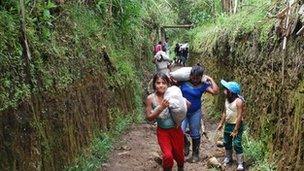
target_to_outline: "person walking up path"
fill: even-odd
[[[199,152],[201,137],[201,121],[202,113],[201,109],[202,105],[201,97],[205,92],[209,93],[213,95],[218,94],[219,90],[219,87],[211,77],[205,75],[207,82],[202,82],[202,78],[204,73],[203,67],[199,65],[196,65],[192,67],[190,74],[190,81],[182,82],[180,84],[180,88],[182,92],[184,97],[191,103],[190,107],[188,109],[187,114],[185,119],[182,123],[182,129],[185,134],[187,126],[189,126],[190,132],[190,136],[192,140],[192,156],[189,161],[192,162],[199,162]],[[184,135],[184,141],[185,139],[184,145],[185,153],[186,157],[189,153],[190,144],[187,139],[186,135]]]
[[[169,54],[169,49],[170,51],[169,43],[169,39],[170,38],[166,37],[164,42],[163,43],[164,51],[165,51],[168,56]]]
[[[159,51],[162,50],[162,43],[160,40],[157,45],[156,43],[155,47],[154,45],[153,51],[154,55]]]
[[[156,118],[157,126],[157,136],[158,142],[162,152],[162,166],[165,171],[171,171],[173,167],[174,161],[175,160],[178,166],[178,171],[184,171],[184,159],[183,148],[184,136],[182,130],[180,126],[176,126],[174,122],[169,109],[168,110],[169,102],[167,99],[164,99],[164,94],[170,84],[170,80],[166,74],[162,73],[156,73],[153,78],[153,85],[154,93],[150,94],[146,100],[146,119],[153,122]]]
[[[221,80],[221,84],[225,87],[224,93],[226,96],[225,105],[225,109],[222,115],[221,120],[216,130],[221,130],[224,123],[224,139],[225,153],[224,166],[230,163],[234,160],[232,159],[233,147],[235,151],[237,159],[238,167],[237,165],[237,170],[244,170],[243,161],[243,149],[242,145],[243,123],[243,115],[245,107],[245,103],[244,99],[240,94],[241,89],[239,84],[236,82],[226,82],[225,80]]]
[[[156,72],[160,72],[165,73],[168,77],[170,70],[170,65],[172,60],[169,57],[164,50],[165,50],[163,46],[162,49],[163,50],[158,51],[155,55],[153,59],[153,63],[155,63],[156,67]]]

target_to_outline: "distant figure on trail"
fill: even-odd
[[[166,99],[164,99],[164,94],[170,85],[170,80],[166,74],[162,73],[156,73],[153,78],[153,86],[154,92],[147,97],[146,102],[146,119],[150,121],[156,120],[157,124],[157,137],[160,148],[162,152],[162,166],[165,171],[172,170],[175,159],[179,171],[182,171],[184,168],[184,158],[183,149],[184,137],[183,132],[180,126],[177,127],[174,122],[169,109],[168,110],[169,105],[169,101]]]
[[[164,51],[164,47],[160,47],[163,48],[155,54],[152,61],[154,64],[155,62],[156,70],[155,74],[156,73],[160,72],[166,74],[168,77],[171,69],[171,64],[172,60],[169,57]],[[148,84],[148,88],[147,89],[148,93],[152,93],[153,91],[153,86],[152,82],[153,80],[151,79]]]
[[[182,44],[177,43],[175,46],[174,53],[175,51],[176,60],[175,60],[177,65],[180,65],[185,66],[187,60],[189,56],[189,47],[188,43]]]
[[[225,80],[221,80],[221,84],[225,87],[224,93],[226,96],[225,105],[225,109],[222,115],[221,120],[216,130],[221,130],[224,123],[224,140],[225,152],[226,152],[224,161],[224,165],[228,164],[233,162],[232,155],[234,149],[236,153],[237,161],[238,165],[236,170],[244,170],[243,163],[243,149],[242,145],[243,123],[243,115],[245,107],[245,103],[244,99],[240,94],[241,89],[239,84],[236,82],[226,82]]]
[[[181,63],[184,67],[189,56],[189,47],[188,43],[186,43],[181,45],[180,46],[180,52],[181,56],[180,54]]]
[[[155,45],[153,50],[154,56],[158,51],[162,50],[162,43],[160,40],[157,45]]]
[[[192,140],[192,156],[188,161],[194,163],[200,161],[199,154],[199,150],[201,139],[201,127],[202,109],[201,111],[202,104],[201,97],[205,92],[209,93],[213,95],[218,94],[219,90],[219,87],[211,77],[204,75],[206,82],[202,82],[202,78],[204,73],[203,67],[199,65],[196,65],[192,67],[190,74],[190,79],[191,80],[179,83],[183,96],[191,103],[190,107],[188,109],[186,117],[182,123],[182,127],[184,134],[184,152],[185,156],[189,155],[190,142],[188,140],[185,133],[188,126],[190,130],[190,136]]]
[[[170,70],[170,65],[172,60],[169,57],[164,51],[165,50],[163,46],[162,49],[163,50],[158,51],[155,55],[153,59],[153,63],[157,64],[156,65],[156,72],[160,72],[165,73],[168,77]]]
[[[166,37],[164,42],[163,43],[163,51],[167,53],[169,56],[169,46],[168,41],[169,43],[169,39],[170,38]]]
[[[181,56],[180,45],[177,43],[176,42],[175,49],[174,50],[176,59],[175,62],[177,64],[181,64]]]

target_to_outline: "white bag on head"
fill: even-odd
[[[187,43],[182,44],[180,46],[180,50],[186,50],[184,49],[189,48],[189,44]]]
[[[187,109],[186,99],[182,96],[182,93],[179,87],[175,86],[172,86],[168,88],[165,93],[164,96],[165,99],[168,99],[169,103],[169,109],[171,113],[172,117],[174,121],[177,125],[181,125],[181,123],[184,119],[186,117]]]

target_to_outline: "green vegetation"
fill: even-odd
[[[143,80],[146,79],[147,71],[155,69],[150,62],[152,54],[150,50],[157,37],[151,38],[156,28],[163,23],[172,22],[172,18],[163,16],[162,12],[169,11],[167,0],[157,2],[153,0],[144,1],[134,0],[115,1],[109,0],[85,1],[55,3],[58,1],[16,1],[10,0],[0,3],[0,108],[2,125],[9,125],[1,130],[5,143],[1,145],[1,153],[0,157],[2,169],[14,168],[18,170],[49,169],[59,170],[73,162],[74,158],[83,153],[73,168],[89,168],[96,167],[103,161],[112,141],[132,122],[141,122],[143,118],[142,112]],[[25,11],[25,35],[21,30],[20,18],[22,17],[19,11],[24,5]],[[104,45],[111,61],[105,61],[102,50]],[[21,142],[29,142],[30,146],[24,149]],[[115,70],[109,71],[109,62]],[[106,109],[114,107],[118,108],[113,111]],[[114,128],[111,132],[107,131],[108,127]],[[36,153],[28,154],[29,150]],[[28,43],[28,50],[24,43]],[[19,137],[29,137],[24,139]],[[83,151],[84,147],[88,151]],[[92,145],[92,149],[88,146]]]
[[[277,26],[274,24],[278,21],[270,16],[274,16],[287,5],[279,1],[273,1],[250,0],[244,1],[236,14],[215,11],[214,20],[210,20],[191,30],[189,34],[193,51],[201,54],[200,58],[191,59],[191,63],[195,63],[199,62],[208,67],[208,74],[214,76],[216,80],[222,79],[239,81],[241,83],[246,102],[245,122],[249,127],[244,137],[245,141],[245,158],[248,158],[250,164],[255,164],[250,167],[256,170],[284,170],[289,169],[300,170],[303,166],[301,150],[304,144],[298,141],[304,132],[298,130],[302,129],[300,115],[303,110],[298,107],[303,103],[300,99],[303,79],[303,67],[299,66],[299,60],[303,60],[302,50],[298,49],[303,41],[303,37],[298,36],[289,36],[286,51],[282,51],[282,36],[276,32]],[[206,100],[207,104],[215,104],[210,110],[211,116],[217,118],[220,110],[223,99],[219,96],[218,98]],[[289,61],[284,64],[282,61]]]
[[[203,25],[199,26],[194,29],[189,33],[192,40],[193,46],[193,50],[196,52],[206,52],[213,53],[209,50],[217,43],[217,39],[223,36],[227,36],[228,41],[232,44],[246,34],[251,34],[254,30],[260,34],[260,42],[264,44],[268,37],[267,36],[270,30],[274,24],[274,19],[267,19],[266,16],[271,3],[270,1],[257,0],[255,1],[244,1],[243,8],[239,12],[235,14],[217,13],[213,21],[207,23]]]
[[[70,167],[66,169],[68,170],[95,170],[99,168],[102,162],[106,161],[107,157],[109,153],[113,147],[113,143],[127,128],[132,122],[134,113],[132,114],[124,115],[124,113],[118,109],[117,108],[113,108],[109,110],[110,115],[111,115],[115,118],[113,124],[113,128],[108,132],[102,132],[96,133],[94,140],[91,143],[90,148],[87,149],[86,153],[80,155],[73,165],[73,166]]]
[[[246,120],[250,128],[245,134],[245,152],[247,157],[255,163],[255,169],[260,170],[285,169],[285,165],[296,163],[290,167],[296,169],[304,165],[300,162],[303,157],[302,151],[303,119],[303,70],[298,62],[303,60],[300,50],[304,39],[292,37],[292,41],[288,42],[286,56],[280,51],[281,40],[274,32],[274,19],[266,16],[276,14],[284,4],[280,1],[260,0],[243,0],[236,14],[224,13],[222,7],[224,1],[216,0],[181,1],[173,0],[123,0],[66,1],[61,3],[57,1],[21,1],[7,0],[0,3],[0,108],[2,125],[0,138],[4,141],[1,145],[1,170],[16,170],[50,169],[59,170],[64,168],[73,170],[84,169],[88,170],[95,169],[105,160],[115,138],[133,122],[141,122],[143,118],[142,96],[144,84],[154,67],[151,63],[151,46],[160,39],[156,31],[161,25],[180,24],[193,24],[195,28],[190,31],[172,29],[166,30],[166,34],[171,40],[170,44],[173,49],[175,43],[189,41],[192,51],[202,54],[201,58],[191,59],[191,63],[201,62],[211,67],[207,73],[214,76],[216,80],[223,78],[238,80],[244,87],[247,107]],[[208,116],[219,119],[223,98],[212,97],[205,100]],[[286,146],[289,147],[290,157],[280,160],[275,159],[283,155]],[[286,69],[282,71],[282,59],[286,60]],[[105,61],[103,49],[109,56],[109,61]],[[23,144],[31,144],[27,152]],[[20,12],[24,5],[25,15]],[[77,162],[73,161],[77,155]],[[273,163],[279,164],[275,168]],[[113,70],[108,68],[111,64]],[[287,131],[291,137],[286,136]],[[282,78],[281,73],[285,73]]]
[[[31,72],[26,71],[26,67],[20,36],[20,30],[15,28],[20,28],[18,11],[20,4],[11,2],[2,4],[3,9],[0,13],[1,22],[0,25],[1,30],[0,35],[1,39],[0,44],[1,48],[0,53],[1,58],[0,65],[1,70],[0,99],[1,112],[9,107],[16,107],[18,104],[32,93],[39,91],[56,91],[53,89],[64,89],[77,80],[85,77],[88,75],[95,75],[102,72],[105,68],[102,63],[101,50],[101,46],[105,45],[115,66],[117,62],[118,67],[131,66],[140,58],[144,60],[142,52],[143,48],[149,49],[152,44],[151,40],[147,39],[153,28],[153,25],[146,29],[142,22],[149,21],[159,26],[158,21],[153,21],[150,15],[151,10],[142,7],[140,1],[103,1],[101,0],[87,6],[80,3],[67,3],[59,5],[51,1],[43,2],[32,2],[26,1],[25,5],[26,11],[26,35],[29,43],[31,56],[29,67]],[[143,4],[147,7],[154,7],[154,1],[148,1]],[[127,59],[128,63],[121,63]],[[157,18],[162,15],[153,15]],[[134,80],[131,76],[127,78]],[[25,81],[29,78],[30,82]],[[112,7],[111,11],[107,10]],[[127,73],[120,72],[126,75]]]
[[[256,140],[251,137],[250,136],[248,127],[244,132],[243,137],[244,152],[245,154],[247,163],[248,163],[254,166],[251,168],[254,170],[263,170],[267,171],[276,170],[275,165],[274,163],[270,164],[269,163],[268,158],[270,155],[268,151],[266,150],[265,149],[265,145],[263,141],[258,139]]]

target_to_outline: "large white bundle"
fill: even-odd
[[[183,67],[181,68],[176,70],[170,73],[170,77],[171,75],[175,80],[180,81],[188,81],[190,78],[190,74],[192,67]]]
[[[184,67],[180,68],[172,72],[171,71],[169,75],[175,79],[177,81],[189,81],[190,79],[190,75],[192,67]],[[207,82],[206,78],[203,74],[202,80],[200,81],[204,82]]]
[[[168,88],[165,93],[164,96],[165,99],[168,99],[169,103],[169,108],[171,112],[172,117],[174,121],[179,126],[184,119],[186,115],[187,111],[187,107],[186,100],[182,95],[182,93],[179,87],[175,86],[172,86]]]
[[[186,48],[190,48],[189,47],[188,43],[184,43],[186,44],[182,44],[180,47],[180,50],[185,50]]]

